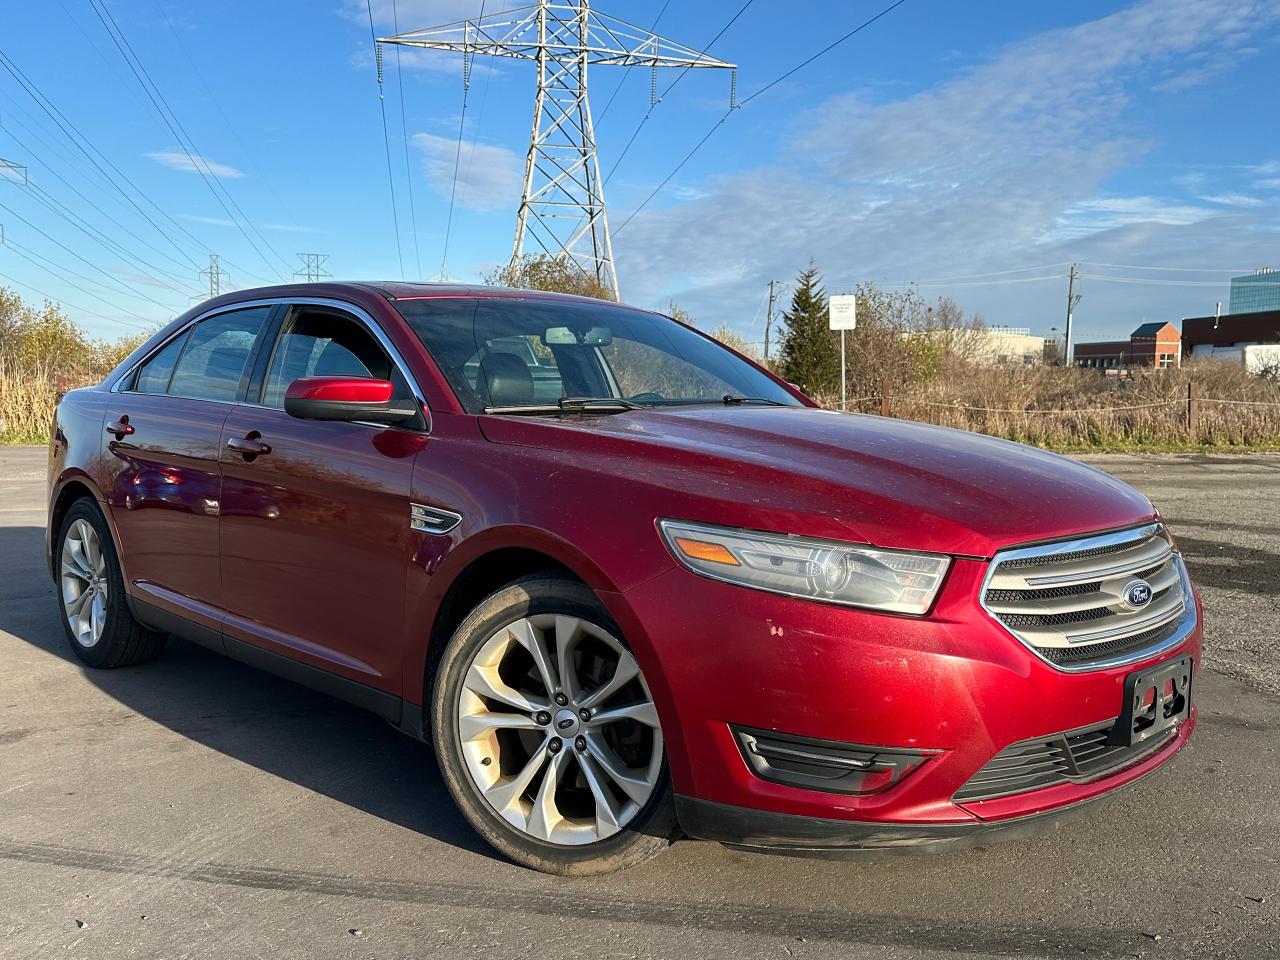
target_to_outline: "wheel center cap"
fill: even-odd
[[[574,710],[568,709],[562,709],[555,714],[553,720],[553,727],[555,735],[564,738],[573,738],[579,733],[580,721],[578,714]]]

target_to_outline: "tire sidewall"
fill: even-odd
[[[444,652],[435,677],[432,710],[432,739],[445,782],[467,820],[490,844],[517,863],[546,872],[569,876],[581,876],[614,871],[648,859],[669,844],[675,832],[674,800],[665,756],[658,784],[644,809],[619,832],[604,840],[581,846],[559,845],[528,836],[502,819],[479,791],[465,765],[458,731],[457,704],[467,669],[481,646],[503,627],[525,616],[554,613],[568,614],[590,621],[626,643],[615,623],[585,584],[554,577],[531,577],[514,583],[485,598],[461,623]]]
[[[110,529],[103,515],[97,505],[86,499],[75,501],[63,517],[56,544],[54,563],[56,572],[55,591],[60,621],[70,646],[77,657],[89,666],[100,667],[105,665],[111,656],[114,635],[123,623],[130,618],[121,570]],[[63,604],[61,567],[63,546],[70,527],[77,520],[84,520],[92,527],[97,535],[106,566],[107,596],[103,629],[96,643],[91,647],[86,647],[77,640],[68,622]]]

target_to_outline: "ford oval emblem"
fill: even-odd
[[[1124,589],[1123,596],[1125,604],[1132,609],[1140,609],[1146,606],[1151,602],[1153,595],[1152,587],[1145,580],[1135,579],[1127,584]]]

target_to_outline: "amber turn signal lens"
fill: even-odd
[[[674,537],[674,544],[687,556],[692,559],[737,566],[741,564],[736,558],[724,545],[678,537]]]

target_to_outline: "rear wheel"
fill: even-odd
[[[59,611],[71,648],[80,660],[93,667],[106,668],[132,665],[151,659],[163,649],[165,636],[139,624],[128,609],[121,570],[108,525],[96,503],[86,498],[76,501],[68,510],[62,521],[57,548]]]
[[[489,596],[460,625],[443,656],[435,683],[433,736],[447,784],[469,821],[492,845],[518,863],[550,873],[580,875],[609,872],[641,862],[666,847],[675,831],[675,817],[660,725],[647,682],[613,622],[589,588],[575,581],[543,576],[522,580]]]

